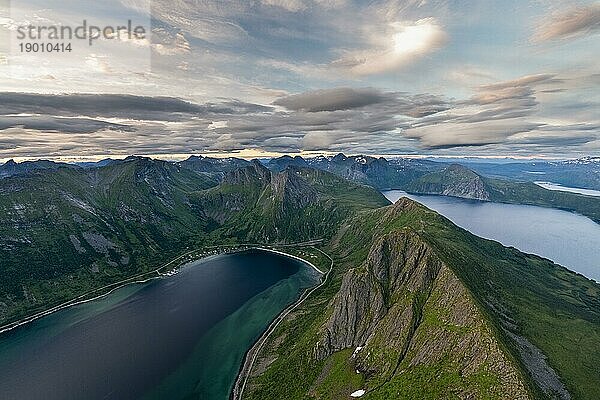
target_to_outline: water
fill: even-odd
[[[397,190],[382,193],[393,203],[403,195],[417,201],[447,217],[457,225],[479,236],[497,241],[507,246],[513,246],[524,252],[536,254],[551,260],[600,283],[600,225],[586,217],[565,211],[541,207],[484,202],[443,196],[413,195]]]
[[[600,191],[596,190],[579,188],[570,187],[550,182],[534,182],[539,186],[549,190],[562,191],[580,194],[597,197],[600,197]]]
[[[227,400],[245,352],[277,314],[297,298],[304,288],[315,285],[320,276],[306,264],[268,252],[254,250],[241,253],[211,257],[191,263],[176,275],[142,284],[131,285],[99,300],[66,309],[1,335],[0,340],[0,399],[135,399],[139,398],[200,399]]]

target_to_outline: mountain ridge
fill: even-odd
[[[284,322],[271,338],[258,357],[256,371],[249,380],[247,398],[303,398],[340,399],[357,390],[366,390],[365,399],[406,398],[491,398],[592,399],[600,389],[592,383],[596,368],[589,363],[574,365],[571,360],[580,352],[582,335],[591,358],[599,358],[600,353],[595,341],[600,338],[600,322],[597,305],[600,301],[600,288],[598,284],[539,257],[525,254],[492,241],[478,238],[416,202],[403,198],[393,205],[373,210],[345,221],[326,249],[332,256],[336,265],[329,285]],[[455,353],[442,336],[454,343],[469,343],[474,334],[481,339],[466,349],[488,343],[496,369],[474,362],[467,351]],[[437,284],[442,289],[432,298],[430,288]],[[421,326],[426,334],[415,335]],[[480,374],[469,375],[481,366]],[[499,378],[509,379],[500,385]],[[401,338],[418,337],[416,341]],[[458,291],[464,295],[453,298]]]

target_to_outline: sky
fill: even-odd
[[[220,1],[196,0],[62,0],[0,0],[0,160],[34,158],[98,158],[130,154],[174,156],[193,154],[238,154],[247,156],[289,154],[346,154],[562,158],[600,156],[600,1],[385,0],[242,0]],[[148,31],[143,38],[130,38],[120,30],[93,40],[62,40],[72,44],[72,52],[21,52],[20,44],[49,42],[49,38],[20,40],[18,27],[79,26],[84,22],[101,27],[126,25],[129,20]]]

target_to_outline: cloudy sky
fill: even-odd
[[[308,154],[345,152],[350,154],[544,157],[575,157],[600,154],[600,5],[598,1],[452,0],[113,0],[95,1],[0,0],[0,159],[52,157],[96,157],[133,154],[168,155],[239,152],[244,155],[292,153]],[[86,40],[73,40],[71,53],[21,53],[17,33],[20,26],[79,26],[83,21],[100,27],[126,25],[128,20],[149,30],[145,38],[100,37],[90,46]]]

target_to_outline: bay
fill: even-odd
[[[317,283],[320,275],[307,264],[281,255],[259,250],[250,250],[244,252],[215,256],[193,262],[183,267],[178,274],[141,284],[130,285],[100,299],[65,309],[0,335],[0,399],[119,399],[158,398],[183,399],[196,398],[226,400],[246,351],[265,329],[271,320],[289,304],[296,300],[304,289]]]

